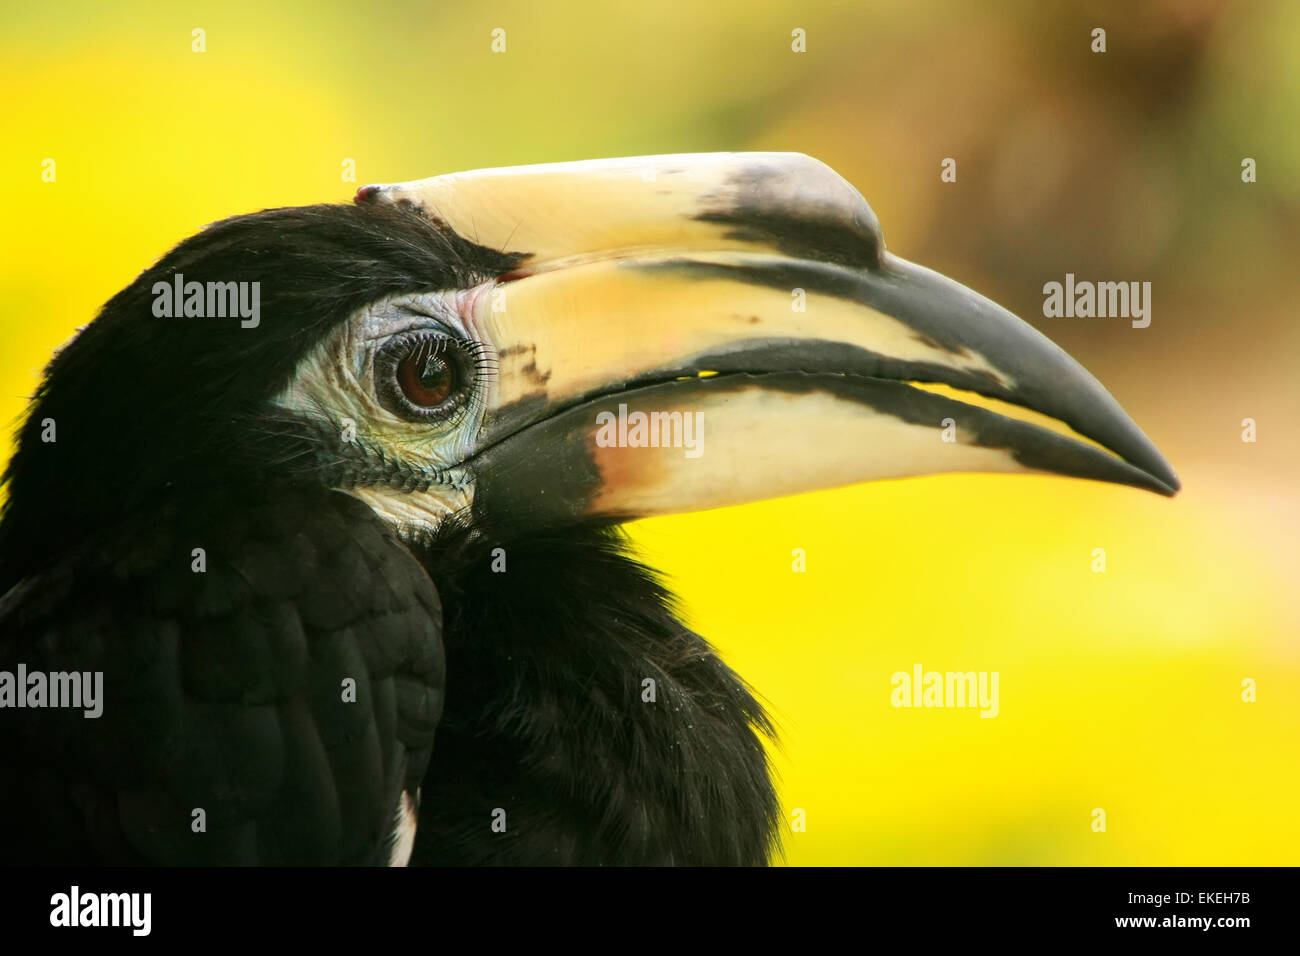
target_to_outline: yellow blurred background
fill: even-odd
[[[951,476],[890,482],[633,525],[631,535],[682,597],[689,620],[767,700],[783,731],[776,754],[784,811],[805,810],[807,832],[785,832],[789,864],[1300,864],[1298,519],[1300,303],[1300,3],[1208,0],[1058,4],[1028,2],[606,3],[258,3],[7,4],[0,14],[1,173],[7,189],[0,273],[0,421],[15,421],[52,350],[165,249],[215,219],[263,207],[351,199],[342,164],[355,159],[357,181],[396,181],[478,167],[623,155],[738,149],[799,150],[823,159],[861,189],[880,217],[890,249],[968,284],[1034,323],[1100,378],[1179,470],[1186,490],[1173,501],[1126,488],[1052,478]],[[1122,319],[1043,319],[1041,286],[1070,272],[1082,278],[1152,282],[1152,325],[1139,331]],[[892,708],[890,675],[920,663],[927,669],[999,671],[1001,713]],[[1092,28],[1107,30],[1107,53],[1090,52]],[[1258,182],[1242,183],[1242,158],[1257,160]],[[957,182],[939,181],[945,157],[957,159]],[[1242,442],[1242,419],[1257,420],[1258,442]],[[791,572],[792,549],[806,550],[807,572]],[[505,29],[506,52],[491,52],[492,29]],[[1256,681],[1258,702],[1241,701],[1244,678]],[[791,51],[793,29],[806,30],[806,53]],[[1093,549],[1106,549],[1106,573],[1093,573]],[[1093,808],[1107,812],[1105,833],[1092,831]],[[56,181],[42,182],[43,160],[55,159]],[[206,52],[193,52],[193,29],[204,29]]]

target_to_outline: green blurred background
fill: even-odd
[[[758,149],[806,151],[856,184],[879,214],[890,249],[972,286],[1036,324],[1100,378],[1179,469],[1186,491],[1172,501],[1129,489],[1054,478],[951,476],[885,483],[633,525],[637,545],[670,576],[691,621],[768,700],[783,732],[776,758],[784,808],[805,810],[808,830],[784,836],[790,864],[1300,864],[1296,744],[1300,730],[1300,606],[1296,578],[1300,216],[1300,3],[1205,0],[1063,4],[984,2],[557,4],[495,0],[487,3],[7,4],[0,16],[0,100],[6,105],[0,166],[7,189],[0,283],[0,420],[16,420],[50,352],[166,248],[217,218],[270,206],[349,199],[357,184],[341,181],[343,160],[355,159],[358,182],[403,180],[476,167],[667,152]],[[1138,331],[1122,319],[1043,319],[1041,287],[1070,271],[1082,279],[1151,281],[1152,326]],[[1002,712],[892,709],[890,675],[918,663],[935,670],[998,670]],[[1107,29],[1107,53],[1089,52],[1093,27]],[[940,182],[942,158],[957,159],[958,182]],[[1241,182],[1242,158],[1258,161],[1258,183]],[[806,549],[807,573],[791,573],[791,549]],[[1241,702],[1242,679],[1257,681],[1258,702]],[[505,28],[506,53],[492,54],[490,31]],[[1240,440],[1245,417],[1258,421],[1258,442]],[[1092,549],[1106,549],[1107,573],[1092,573]],[[792,29],[806,30],[807,53],[791,52]],[[193,28],[206,30],[206,53],[191,52]],[[43,159],[56,160],[57,181],[41,182]],[[1107,811],[1107,832],[1090,829],[1096,807]]]

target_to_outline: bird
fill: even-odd
[[[689,627],[661,577],[638,558],[621,527],[629,521],[872,481],[943,472],[1024,472],[1105,481],[1173,496],[1180,482],[1160,452],[1097,380],[1035,328],[965,286],[887,251],[877,217],[858,190],[826,164],[800,153],[735,152],[652,156],[495,168],[359,188],[353,201],[268,209],[222,219],[179,243],[122,290],[51,359],[29,405],[5,472],[0,536],[0,861],[95,865],[764,865],[779,856],[782,819],[768,753],[774,727],[756,690]]]

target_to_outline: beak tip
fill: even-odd
[[[1152,480],[1156,484],[1160,493],[1168,497],[1173,497],[1181,490],[1182,484],[1175,470],[1165,457],[1152,447],[1151,452],[1139,466]]]
[[[1182,483],[1175,471],[1163,457],[1158,457],[1142,466],[1135,466],[1144,477],[1144,486],[1164,497],[1173,498],[1182,490]]]

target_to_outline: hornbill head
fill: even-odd
[[[1171,467],[1107,391],[1065,352],[1011,313],[950,279],[887,253],[876,216],[858,192],[825,164],[800,154],[741,153],[661,156],[484,170],[358,190],[355,205],[289,208],[227,219],[181,244],[110,301],[101,316],[53,360],[6,477],[11,488],[3,551],[53,549],[109,511],[120,512],[168,489],[222,481],[309,480],[351,491],[410,536],[429,534],[451,513],[514,531],[703,509],[869,480],[941,472],[1043,472],[1122,483],[1172,495],[1180,485]],[[160,318],[157,301],[182,282],[257,284],[261,318],[255,323],[204,314],[204,290],[191,318],[177,297],[175,318]],[[44,422],[68,423],[57,445],[41,441]],[[68,433],[93,408],[112,423]],[[1024,408],[1061,424],[1059,431],[1015,417]]]

